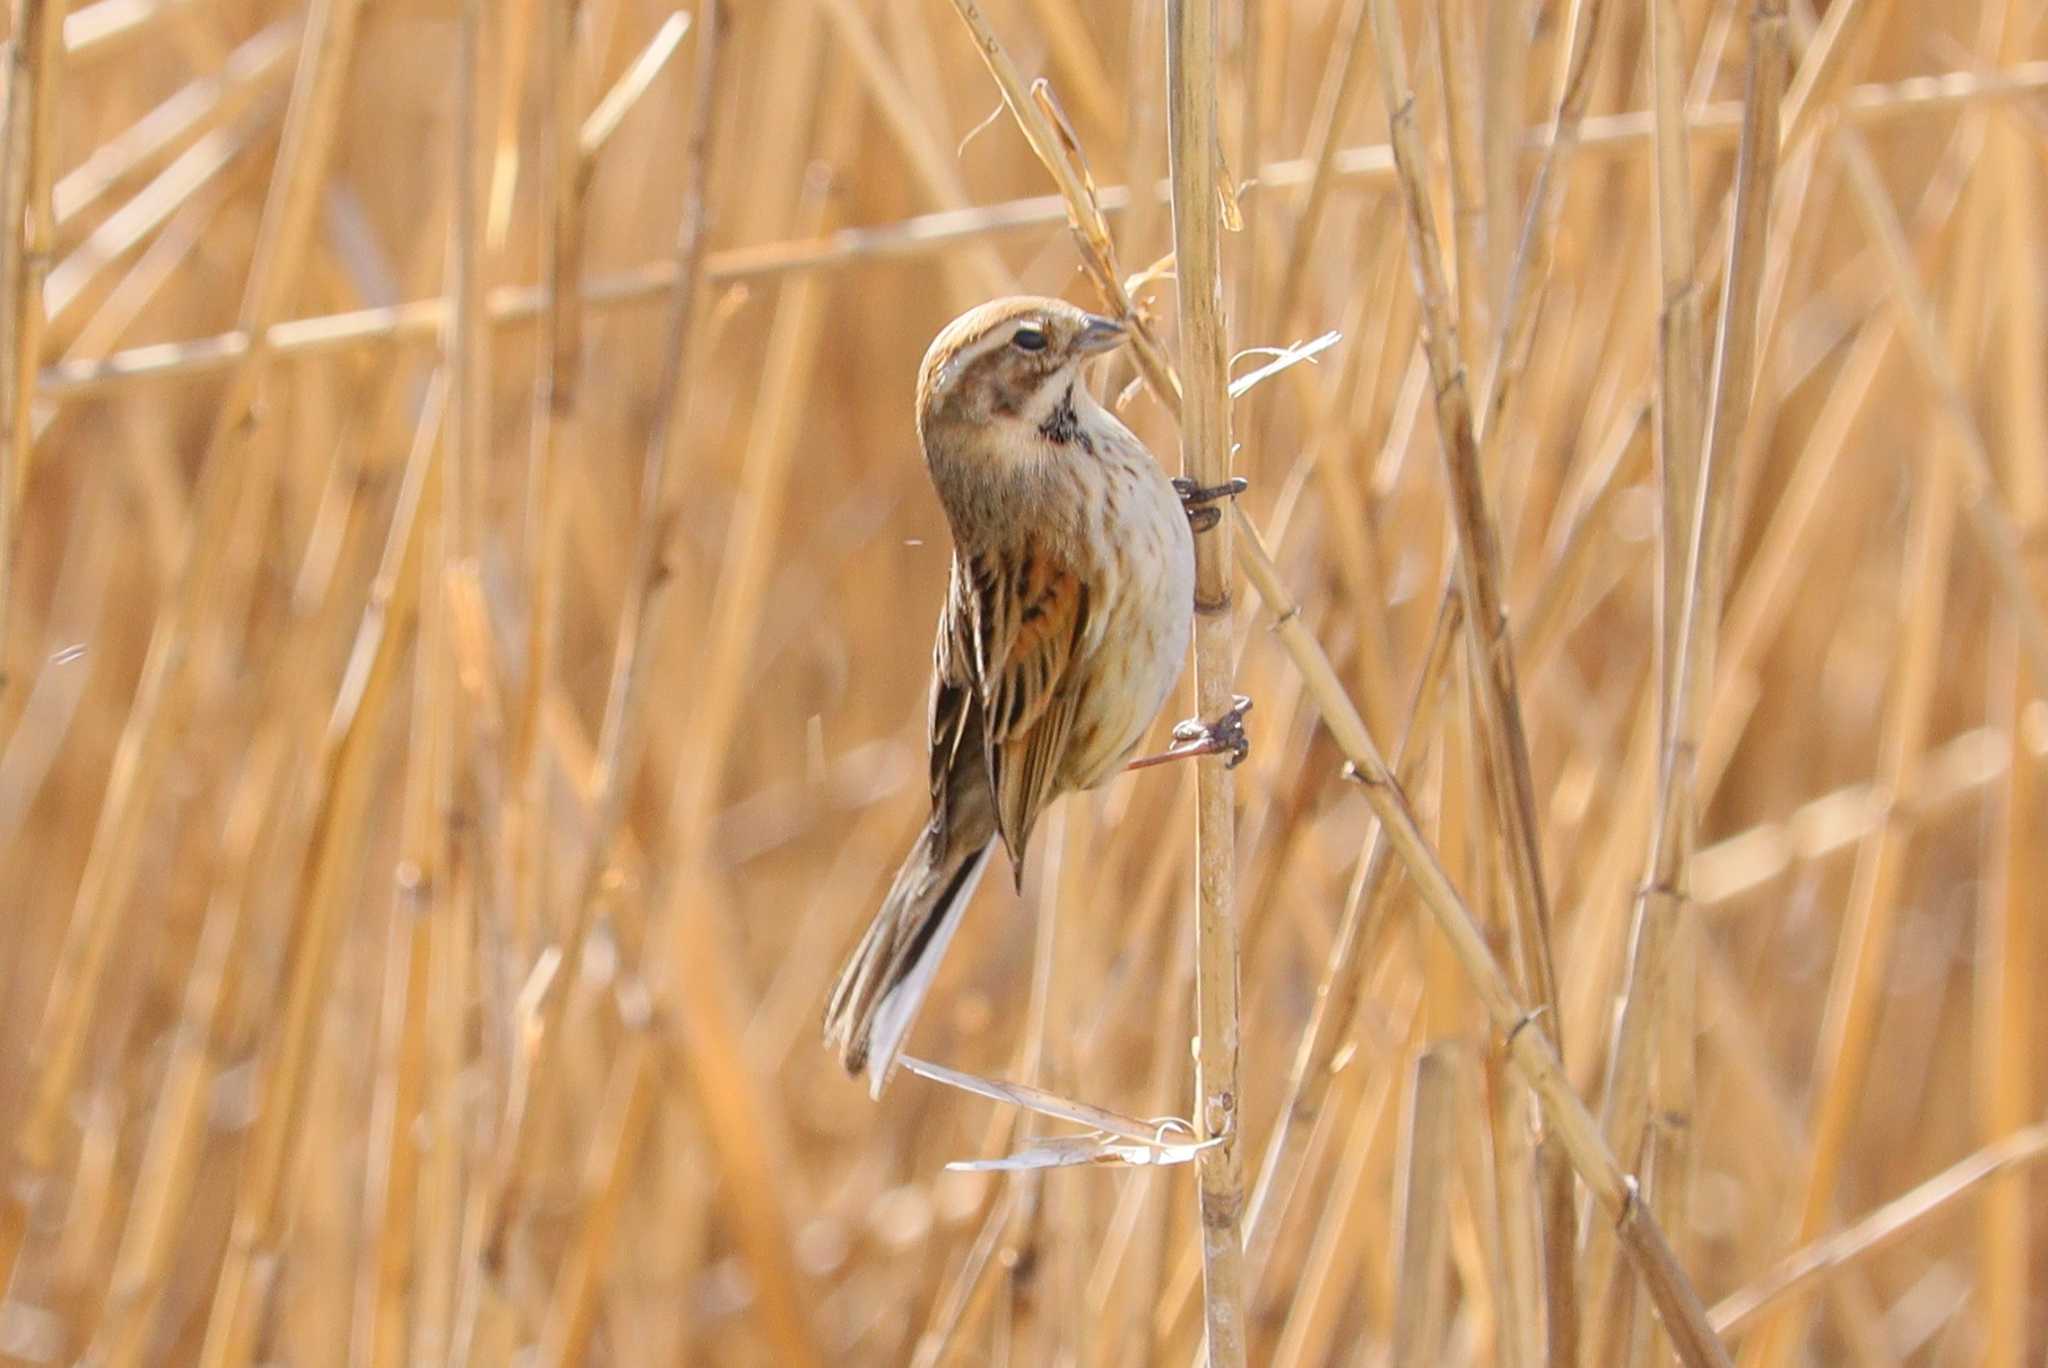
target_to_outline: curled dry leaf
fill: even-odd
[[[956,157],[963,157],[967,148],[972,141],[996,122],[1004,114],[1005,106],[999,101],[984,119],[968,130],[956,145]]]
[[[1294,344],[1286,348],[1252,348],[1241,351],[1232,361],[1251,355],[1267,355],[1273,358],[1268,363],[1230,383],[1228,392],[1231,398],[1238,398],[1266,379],[1300,362],[1309,361],[1341,340],[1341,333],[1333,330],[1308,341]]]

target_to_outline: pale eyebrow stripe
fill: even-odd
[[[948,389],[975,362],[1008,343],[1017,326],[1030,322],[1042,328],[1044,322],[1026,316],[993,325],[972,344],[960,349],[943,367],[940,374],[940,390]]]

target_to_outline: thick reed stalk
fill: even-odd
[[[1975,978],[1980,1088],[1977,1097],[1980,1136],[1987,1142],[2016,1133],[2037,1115],[2038,1010],[2029,966],[2038,963],[2040,937],[2038,891],[2048,879],[2048,860],[2038,836],[2048,825],[2048,782],[2029,760],[2019,724],[2030,701],[2044,688],[2044,675],[2021,667],[2015,642],[1993,686],[1993,712],[2006,718],[2010,778],[1987,835],[1992,876],[1986,883],[1976,962],[1993,967]],[[2038,536],[2048,521],[2048,475],[2037,456],[2048,449],[2048,397],[2039,378],[2048,372],[2048,330],[2024,301],[2039,298],[2045,276],[2032,240],[2042,221],[2042,168],[2035,154],[2039,140],[2023,128],[2000,121],[1990,130],[1990,152],[1998,186],[1996,251],[2001,265],[2002,323],[1995,348],[2003,360],[1997,405],[2004,457],[2000,474],[2022,536]],[[2037,1262],[2031,1248],[2029,1175],[2017,1171],[1996,1181],[1991,1198],[1981,1204],[1979,1253],[1987,1329],[1986,1361],[2017,1365],[2025,1353]],[[2032,37],[2017,6],[2007,5],[2002,55],[2018,54]],[[2029,566],[2035,586],[2043,584],[2038,558]]]
[[[1214,1368],[1238,1368],[1246,1362],[1238,1064],[1239,1043],[1238,938],[1234,900],[1234,784],[1223,756],[1198,761],[1196,849],[1197,1062],[1194,1115],[1205,1147],[1197,1162],[1208,1362]],[[1183,387],[1180,420],[1183,474],[1201,487],[1222,486],[1231,476],[1227,335],[1221,273],[1216,0],[1168,0],[1166,21],[1168,126]],[[1195,689],[1199,716],[1218,719],[1232,707],[1231,519],[1225,517],[1196,535]]]

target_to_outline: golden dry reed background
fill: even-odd
[[[1174,1364],[1262,1364],[2037,1364],[2048,1338],[2041,922],[2048,830],[2048,31],[2040,0],[1219,0],[684,0],[12,0],[0,226],[0,1355],[36,1364]],[[1166,464],[1180,469],[1175,382],[1196,468],[1252,481],[1209,547],[1233,601],[1204,631],[1206,694],[1253,696],[1251,760],[1152,769],[1065,804],[1042,826],[1020,892],[992,877],[949,954],[912,1052],[1134,1118],[1176,1117],[1223,1138],[1189,1160],[1187,1129],[1064,1144],[1093,1167],[950,1173],[1078,1128],[903,1073],[877,1106],[818,1046],[822,996],[924,814],[924,686],[949,547],[911,426],[915,366],[948,317],[1016,289],[1062,294],[1142,331],[1098,380]],[[1226,403],[1220,370],[1335,329],[1342,341]],[[1194,1079],[1197,965],[1209,1030]]]

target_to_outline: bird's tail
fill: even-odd
[[[935,819],[922,832],[903,863],[882,906],[842,970],[829,1000],[824,1019],[825,1044],[838,1052],[849,1074],[867,1073],[871,1095],[878,1097],[894,1070],[897,1058],[965,907],[969,903],[995,848],[993,836],[975,840],[948,839]]]

